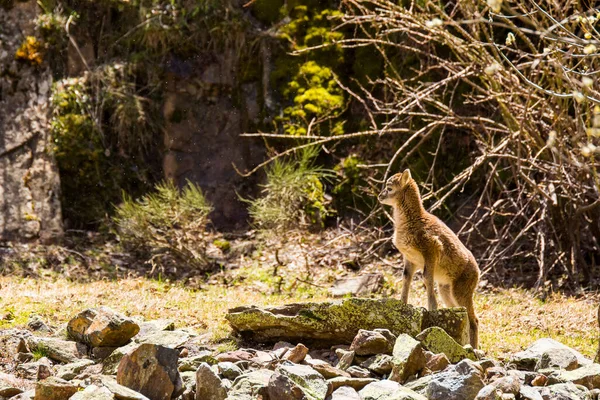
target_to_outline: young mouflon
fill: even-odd
[[[474,349],[478,347],[478,321],[474,309],[473,295],[479,280],[480,270],[474,257],[452,230],[436,217],[424,209],[417,184],[408,169],[403,172],[396,174],[388,179],[385,187],[378,196],[379,202],[393,207],[394,232],[393,243],[403,255],[405,265],[401,298],[407,304],[410,284],[416,271],[422,270],[427,293],[428,305],[429,310],[437,310],[437,303],[433,283],[437,282],[440,295],[447,307],[464,306],[468,314],[470,330],[470,342]]]

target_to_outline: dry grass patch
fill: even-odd
[[[67,322],[69,318],[85,308],[103,305],[108,306],[129,315],[140,315],[147,319],[168,318],[175,320],[179,327],[192,327],[200,333],[211,331],[215,341],[221,341],[229,335],[230,329],[223,317],[228,308],[244,305],[277,305],[298,301],[320,301],[328,298],[324,290],[296,290],[279,294],[266,294],[257,290],[256,281],[249,279],[235,286],[211,285],[202,290],[188,289],[181,284],[138,278],[76,283],[60,277],[38,279],[6,277],[0,277],[0,315],[12,314],[12,318],[0,320],[0,328],[21,327],[25,325],[29,316],[34,313],[55,325]],[[526,290],[511,289],[479,293],[476,298],[481,327],[481,346],[490,356],[502,358],[527,346],[540,337],[550,337],[576,349],[591,358],[596,350],[598,332],[596,318],[597,297],[577,298],[556,294],[542,301]],[[421,282],[416,281],[413,285],[410,302],[421,307],[426,305],[425,292]]]

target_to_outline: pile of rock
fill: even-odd
[[[128,318],[106,308],[88,309],[74,317],[63,330],[50,334],[51,329],[39,320],[29,325],[39,330],[0,330],[0,366],[6,372],[0,373],[0,399],[23,400],[149,399],[214,400],[426,400],[520,399],[527,400],[570,399],[597,399],[600,392],[600,367],[573,350],[551,339],[542,339],[504,363],[484,358],[482,353],[460,343],[439,326],[429,326],[415,335],[388,328],[400,325],[388,320],[387,327],[360,329],[346,323],[345,329],[352,331],[352,340],[326,347],[313,336],[310,348],[304,344],[281,341],[262,349],[241,349],[225,352],[211,351],[202,338],[187,329],[174,329],[173,322],[162,320],[144,322]],[[303,322],[312,321],[315,330],[332,328],[319,318],[327,306],[311,307],[314,312],[283,313],[290,329],[296,329]],[[447,319],[457,324],[463,314],[461,309],[452,317],[453,310],[446,312]],[[264,322],[274,328],[274,318],[266,318]],[[234,319],[242,319],[239,308]],[[281,337],[295,336],[290,331]],[[326,303],[337,307],[341,303]],[[261,316],[269,311],[260,310]]]

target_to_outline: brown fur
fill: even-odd
[[[472,254],[463,244],[451,229],[436,217],[424,209],[417,184],[412,177],[408,169],[389,178],[384,189],[379,196],[379,202],[393,206],[394,230],[393,243],[403,255],[405,267],[401,300],[407,303],[410,284],[416,271],[422,270],[427,292],[429,310],[436,310],[438,306],[433,283],[438,282],[440,296],[447,307],[462,306],[467,309],[470,327],[470,343],[476,349],[478,345],[478,321],[474,309],[473,296],[479,280],[480,271],[476,261]]]

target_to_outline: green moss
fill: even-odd
[[[475,361],[477,360],[472,348],[466,349],[458,343],[447,333],[441,327],[430,327],[419,334],[417,338],[426,349],[437,354],[442,353],[446,355],[452,364],[457,363],[463,359],[468,358]]]
[[[213,243],[214,245],[224,252],[228,252],[231,248],[231,243],[228,241],[224,239],[217,239],[213,241]]]

